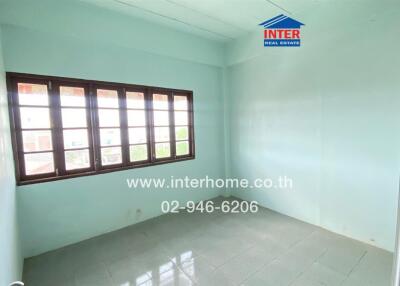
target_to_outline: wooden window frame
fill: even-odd
[[[195,159],[194,119],[193,108],[193,92],[189,90],[184,90],[129,84],[70,78],[8,72],[6,72],[12,142],[15,165],[15,172],[17,185],[22,185],[52,181],[84,176],[94,175],[118,171]],[[50,128],[52,136],[54,169],[52,173],[25,176],[25,166],[18,96],[18,83],[29,83],[46,85],[49,98],[50,120]],[[65,160],[63,134],[62,119],[59,86],[83,87],[85,91],[85,107],[87,119],[88,141],[88,147],[83,149],[89,149],[90,168],[78,169],[67,171],[65,167]],[[122,164],[113,165],[101,165],[101,157],[100,134],[96,89],[109,89],[116,90],[118,94],[121,137]],[[128,112],[126,92],[136,92],[143,93],[145,104],[144,108],[146,136],[147,154],[147,160],[130,162],[130,147],[129,136]],[[170,157],[164,158],[155,158],[155,143],[152,96],[157,93],[168,95],[170,138]],[[186,96],[188,104],[187,110],[188,116],[188,133],[189,153],[181,156],[176,156],[176,148],[174,116],[174,96]]]

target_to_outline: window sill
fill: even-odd
[[[122,167],[111,168],[100,170],[74,174],[61,176],[51,177],[29,180],[17,181],[17,186],[21,186],[26,185],[41,183],[77,178],[79,177],[90,176],[104,174],[114,172],[122,171],[139,168],[154,166],[184,161],[190,160],[194,160],[196,156],[187,156],[183,157],[174,159],[165,159],[152,162],[148,162],[135,165],[126,166]]]

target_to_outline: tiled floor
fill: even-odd
[[[276,213],[267,209],[260,208],[258,214],[186,214],[165,215],[146,222],[35,257],[26,260],[24,267],[24,279],[27,286],[46,286],[50,285],[65,286],[91,286],[116,285],[120,286],[147,285],[194,285],[219,286],[228,285],[263,286],[337,286],[389,286],[392,257],[390,253],[323,230],[316,227]]]

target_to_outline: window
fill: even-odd
[[[194,158],[193,100],[191,91],[178,90],[123,84],[12,73],[7,73],[11,119],[13,134],[13,143],[16,166],[16,176],[19,184],[25,184],[107,172],[185,160]]]

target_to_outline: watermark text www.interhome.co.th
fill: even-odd
[[[280,176],[274,179],[270,178],[257,178],[252,180],[240,178],[210,178],[208,175],[202,178],[178,177],[171,176],[170,178],[135,178],[127,179],[127,183],[128,187],[133,189],[137,188],[152,189],[220,189],[228,188],[233,189],[278,189],[289,190],[293,189],[293,180],[286,176]]]

